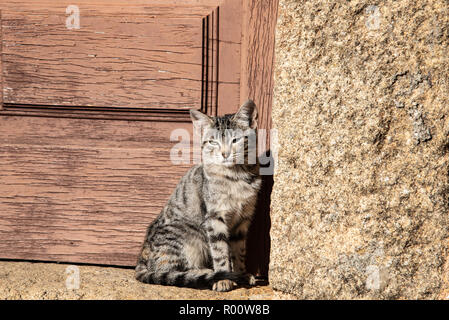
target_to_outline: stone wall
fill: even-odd
[[[442,298],[448,258],[449,192],[448,163],[449,141],[449,2],[444,0],[411,1],[401,0],[377,1],[306,1],[280,0],[276,39],[276,61],[273,118],[274,127],[278,130],[279,150],[272,195],[270,281],[273,287],[305,299],[404,298]]]

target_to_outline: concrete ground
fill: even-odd
[[[250,299],[294,299],[294,297],[274,290],[268,285],[261,285],[250,288],[239,288],[229,292],[220,293],[209,290],[202,290],[143,284],[134,279],[134,270],[130,269],[93,266],[78,266],[65,264],[0,261],[0,300],[9,299],[97,299],[101,300],[108,299],[187,299],[213,300]],[[77,268],[79,272],[79,289],[76,288],[76,273]]]

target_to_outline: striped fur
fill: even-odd
[[[244,133],[249,129],[255,129],[257,111],[253,102],[248,100],[236,114],[210,118],[198,111],[190,111],[194,125],[204,130],[202,147],[203,163],[191,168],[181,179],[160,215],[149,225],[136,267],[136,278],[145,283],[181,286],[197,288],[207,288],[219,291],[229,291],[237,284],[254,284],[254,278],[245,271],[246,238],[253,214],[261,181],[258,163],[238,162],[239,159],[249,159],[248,154],[255,146],[249,147],[248,138]]]

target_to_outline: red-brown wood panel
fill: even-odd
[[[170,148],[176,143],[168,141],[174,125],[161,122],[156,124],[144,121],[123,121],[0,116],[0,252],[2,258],[49,260],[103,264],[134,265],[147,226],[165,204],[181,176],[187,171],[189,165],[172,165],[170,161]],[[190,124],[178,123],[175,127],[190,130]]]
[[[200,7],[164,7],[148,4],[144,6],[132,6],[132,2],[116,6],[87,3],[79,7],[80,29],[69,29],[66,25],[66,7],[73,2],[67,1],[45,3],[34,1],[22,6],[20,1],[12,1],[4,6],[2,18],[3,42],[4,103],[42,105],[180,109],[201,108],[203,41],[203,19],[215,9]]]

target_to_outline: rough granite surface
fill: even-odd
[[[401,0],[377,1],[308,1],[280,0],[276,37],[276,60],[273,117],[274,126],[278,131],[279,150],[272,197],[271,253],[269,279],[272,287],[305,299],[425,299],[448,298],[449,173],[449,2],[444,0],[410,1]]]
[[[48,263],[11,262],[0,261],[0,300],[10,299],[43,300],[139,300],[143,299],[150,300],[170,300],[174,299],[189,300],[229,300],[233,299],[246,300],[268,300],[277,299],[288,300],[296,298],[294,296],[275,291],[269,286],[257,286],[250,288],[241,288],[228,292],[217,292],[210,290],[200,290],[167,286],[151,285],[141,283],[134,279],[134,270],[119,268],[91,266],[82,266]],[[75,282],[77,271],[79,282]]]

